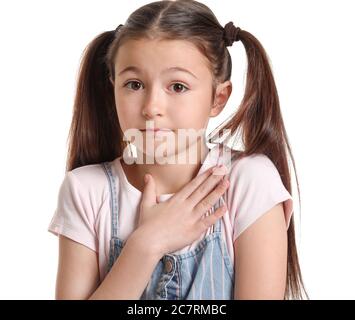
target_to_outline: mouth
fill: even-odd
[[[166,131],[172,131],[171,129],[163,128],[156,128],[152,129],[148,128],[149,129],[138,129],[141,131],[146,132],[150,131],[151,132]]]

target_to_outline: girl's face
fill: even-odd
[[[115,58],[115,75],[114,90],[116,107],[120,125],[123,133],[128,133],[128,129],[140,130],[152,127],[172,130],[168,131],[151,132],[135,131],[142,136],[143,141],[129,139],[137,148],[137,152],[142,152],[149,156],[154,151],[157,158],[157,149],[160,144],[159,153],[164,149],[164,156],[175,155],[195,143],[201,136],[201,132],[206,129],[211,112],[212,102],[211,98],[212,92],[212,75],[208,67],[208,61],[190,42],[181,40],[154,40],[143,39],[139,40],[129,40],[120,47]],[[180,146],[178,139],[178,129],[189,129],[195,133],[195,138],[191,138],[194,134],[187,139],[185,146]],[[175,143],[175,148],[171,150],[165,147],[173,141],[163,139],[173,139]],[[150,139],[146,141],[146,136]]]

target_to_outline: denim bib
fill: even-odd
[[[234,269],[221,232],[222,222],[220,217],[213,226],[213,232],[209,234],[202,240],[197,245],[194,249],[181,254],[167,253],[160,259],[155,268],[148,284],[140,298],[142,300],[208,300],[212,299],[225,300],[234,300]],[[118,194],[116,188],[116,177],[113,175],[110,162],[104,162],[102,165],[108,179],[110,187],[111,231],[109,260],[107,268],[107,272],[109,272],[117,258],[118,258],[125,243],[119,238],[118,231],[119,211]],[[225,202],[221,196],[219,200],[213,207],[214,211]]]

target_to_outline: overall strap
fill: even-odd
[[[221,207],[225,204],[226,204],[223,198],[223,196],[221,196],[216,204],[215,204],[214,208],[215,212],[219,207]],[[215,229],[216,232],[220,232],[221,230],[222,219],[221,218],[217,220],[215,226],[216,226]],[[231,157],[231,163],[232,163],[237,159],[240,154],[240,152],[234,150],[233,154]]]
[[[110,192],[110,199],[111,221],[111,237],[118,237],[118,217],[119,213],[118,206],[118,194],[117,194],[115,178],[112,172],[111,167],[109,162],[103,162],[102,165],[109,182]]]
[[[221,222],[222,224],[221,220],[223,219],[219,218],[216,222],[214,226],[215,230],[215,232],[221,232]],[[221,196],[218,201],[214,206],[214,212],[220,207],[224,204],[224,201],[222,196]]]

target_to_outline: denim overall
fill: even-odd
[[[182,254],[178,254],[170,253],[166,254],[160,259],[155,268],[148,284],[140,298],[142,300],[200,300],[219,299],[234,300],[234,269],[231,263],[225,242],[223,240],[221,231],[222,221],[220,217],[213,227],[213,232],[207,235],[203,240],[199,242],[195,248]],[[102,165],[107,176],[110,186],[111,228],[110,254],[107,272],[109,272],[120,253],[125,243],[120,239],[117,231],[119,214],[118,196],[115,181],[115,177],[112,173],[110,162],[104,162]],[[215,210],[225,202],[221,196],[219,200],[212,209]]]

